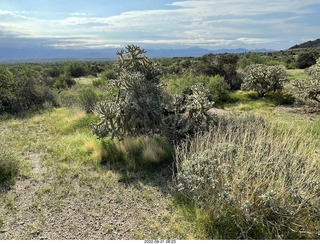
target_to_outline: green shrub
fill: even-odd
[[[316,143],[303,142],[304,134],[289,130],[280,133],[276,126],[270,127],[263,122],[250,118],[251,123],[239,123],[239,118],[233,119],[228,118],[220,123],[215,129],[208,133],[199,136],[176,147],[177,187],[181,192],[196,203],[198,207],[204,210],[211,216],[208,229],[213,237],[218,232],[223,239],[286,239],[304,237],[316,238],[319,231],[319,206],[320,198],[318,158],[315,151]]]
[[[16,176],[18,172],[19,161],[18,160],[13,154],[5,145],[1,137],[0,140],[0,183],[11,184],[13,184]]]
[[[54,66],[54,67],[47,69],[46,72],[49,77],[56,78],[63,74],[64,72],[63,67],[61,66]]]
[[[0,66],[0,113],[3,112],[9,112],[13,106],[12,102],[13,103],[15,99],[15,93],[14,95],[15,90],[15,86],[16,86],[12,72],[9,71],[6,67]]]
[[[263,59],[261,54],[256,52],[251,52],[251,53],[246,55],[242,55],[238,62],[240,68],[244,69],[248,66],[254,64],[263,64],[265,63],[264,59]]]
[[[99,79],[95,79],[92,81],[92,85],[95,87],[100,87],[106,85],[106,80],[103,78],[97,78]]]
[[[81,61],[69,61],[65,63],[65,71],[66,75],[67,75],[73,78],[77,78],[83,76],[85,76],[88,72],[88,66],[85,62]]]
[[[316,56],[314,52],[303,52],[298,54],[297,63],[297,67],[300,69],[304,69],[309,67],[315,64],[316,62]]]
[[[205,86],[209,91],[211,100],[215,102],[225,102],[229,100],[230,86],[225,82],[224,78],[219,75],[217,75],[213,77],[210,77],[207,84],[205,84]]]
[[[75,107],[79,106],[79,101],[78,94],[69,90],[61,90],[61,91],[58,95],[58,102],[59,106],[64,107]]]
[[[164,58],[157,58],[159,59],[155,60],[161,64],[161,66],[166,67],[168,67],[174,64],[174,60],[172,58],[168,58],[162,57]]]
[[[22,65],[7,68],[2,66],[0,68],[0,112],[15,113],[25,112],[33,108],[37,107],[41,107],[46,102],[51,104],[56,105],[55,96],[52,90],[46,83],[41,74],[37,71],[28,66]]]
[[[191,87],[198,83],[202,83],[206,89],[208,89],[209,93],[209,97],[212,101],[217,102],[224,102],[228,100],[228,98],[230,87],[225,81],[224,78],[219,75],[213,76],[215,77],[210,77],[202,75],[195,75],[191,73],[185,73],[181,75],[167,75],[163,80],[167,85],[167,89],[169,93],[173,95],[176,94],[182,95],[183,94],[191,94]]]
[[[54,88],[58,89],[59,90],[69,88],[74,85],[75,85],[76,82],[75,81],[71,76],[65,74],[61,74],[56,80],[54,83]]]
[[[85,110],[88,114],[89,113],[93,112],[95,106],[99,101],[99,97],[97,93],[93,88],[89,87],[81,87],[83,88],[79,88],[77,92],[78,93],[79,101],[81,108]]]
[[[108,80],[115,79],[117,78],[115,72],[111,69],[109,69],[105,71],[101,74],[101,76],[104,80]]]
[[[176,94],[182,95],[183,94],[190,94],[191,88],[194,84],[200,83],[207,84],[209,80],[209,77],[202,75],[197,75],[190,73],[185,73],[181,75],[172,74],[174,75],[168,75],[162,80],[168,85],[167,88],[168,92],[173,95]]]

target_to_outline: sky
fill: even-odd
[[[33,47],[31,48],[44,47],[62,49],[88,49],[119,48],[129,44],[135,44],[147,48],[183,48],[198,47],[213,50],[226,48],[230,49],[239,48],[255,49],[264,48],[276,50],[286,49],[296,44],[320,38],[320,0],[183,0],[59,0],[0,0],[0,48],[13,47],[20,48]]]

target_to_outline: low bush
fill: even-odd
[[[17,113],[26,112],[34,108],[40,107],[45,103],[50,103],[56,105],[55,95],[53,91],[50,86],[46,82],[47,80],[36,70],[30,67],[21,65],[22,66],[15,66],[8,68],[4,66],[0,66],[0,113],[10,113],[12,114]]]
[[[58,103],[60,107],[69,107],[69,108],[73,107],[77,107],[79,104],[78,95],[77,93],[70,90],[61,90],[59,94],[58,95]]]
[[[207,227],[213,237],[218,232],[222,239],[277,239],[316,238],[319,231],[319,204],[320,200],[319,173],[319,161],[315,154],[316,142],[303,140],[303,135],[291,130],[281,132],[275,127],[270,127],[260,120],[253,117],[248,120],[252,123],[239,123],[239,119],[224,120],[211,132],[199,136],[176,147],[176,158],[177,172],[176,179],[177,187],[184,195],[193,200],[198,207],[206,211],[211,217]]]
[[[212,77],[201,75],[196,75],[189,73],[190,74],[176,75],[167,75],[163,81],[168,85],[167,89],[170,94],[190,94],[192,86],[198,83],[202,83],[206,89],[210,92],[209,97],[212,101],[217,102],[224,102],[228,100],[230,87],[225,81],[223,77],[219,75]]]
[[[217,75],[213,77],[210,77],[207,84],[205,84],[205,86],[209,91],[211,100],[215,102],[225,102],[229,100],[230,86],[225,82],[224,78],[219,75]]]
[[[89,87],[83,87],[78,89],[78,93],[79,101],[81,108],[85,110],[88,114],[89,113],[93,112],[95,106],[99,100],[99,96],[98,94],[93,88]]]
[[[107,70],[103,72],[102,71],[101,77],[105,80],[115,79],[117,78],[115,72],[111,69],[109,69]]]
[[[103,78],[96,78],[98,79],[94,79],[92,82],[92,85],[95,87],[100,87],[106,85],[106,80]]]
[[[198,76],[191,73],[185,73],[181,75],[172,74],[174,75],[167,75],[163,80],[163,82],[167,84],[167,89],[170,94],[178,94],[180,95],[185,94],[189,94],[190,92],[191,87],[197,83],[201,83],[205,84],[209,78],[203,75]]]
[[[79,61],[75,60],[76,61],[69,61],[65,63],[65,73],[69,76],[73,78],[77,78],[85,75],[88,74],[88,67],[87,63],[83,61]]]
[[[0,183],[3,184],[13,184],[16,176],[18,172],[18,167],[19,161],[5,145],[1,137],[0,140]]]
[[[54,88],[58,89],[59,90],[67,88],[69,88],[74,85],[75,85],[76,82],[75,81],[71,76],[65,74],[61,74],[55,81],[54,84]]]

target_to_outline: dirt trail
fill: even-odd
[[[123,181],[123,176],[119,171],[108,168],[103,168],[96,169],[85,162],[76,163],[63,159],[58,158],[60,154],[52,152],[53,144],[58,143],[57,139],[49,132],[45,124],[41,124],[41,118],[35,118],[32,123],[26,121],[24,125],[20,126],[18,121],[1,131],[11,140],[22,141],[27,135],[30,139],[24,147],[26,151],[17,152],[30,166],[30,172],[27,178],[20,177],[12,187],[0,196],[0,239],[22,239],[65,240],[105,239],[109,240],[130,239],[184,239],[195,231],[190,225],[180,223],[185,219],[182,215],[176,213],[171,198],[172,171],[168,166],[159,171],[142,175],[135,175],[127,181]],[[0,123],[0,130],[5,125]],[[44,148],[40,152],[38,148]],[[37,125],[34,121],[39,121]]]
[[[42,165],[41,154],[37,152],[29,152],[25,154],[25,159],[32,163],[31,177],[27,179],[18,179],[13,187],[6,195],[4,201],[7,202],[0,207],[0,212],[5,213],[3,225],[0,232],[0,239],[38,239],[42,240],[81,239],[106,239],[110,240],[125,239],[149,239],[153,236],[159,238],[160,233],[159,228],[167,228],[170,219],[162,213],[170,214],[170,210],[167,206],[167,198],[169,194],[168,182],[170,181],[168,169],[150,175],[144,182],[138,179],[132,181],[129,185],[118,183],[105,184],[104,194],[97,193],[94,188],[87,186],[80,187],[77,181],[70,182],[64,195],[55,192],[54,179],[47,178],[47,169]],[[43,194],[46,190],[51,193]]]

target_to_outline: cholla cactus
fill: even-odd
[[[317,63],[305,71],[309,78],[305,79],[297,79],[293,81],[293,86],[294,86],[298,89],[295,94],[303,99],[310,99],[320,103],[320,57],[317,61]]]
[[[146,52],[137,46],[126,46],[127,51],[117,52],[119,59],[114,68],[118,74],[118,80],[108,80],[108,86],[118,88],[118,94],[113,102],[101,102],[97,104],[95,111],[97,115],[101,118],[101,122],[93,126],[93,132],[101,138],[105,137],[111,134],[112,138],[117,137],[121,139],[128,135],[133,136],[150,133],[154,133],[156,129],[156,125],[159,124],[162,116],[161,105],[162,97],[158,78],[161,73],[154,62],[145,56],[138,56]]]
[[[170,112],[165,107],[159,77],[161,73],[159,68],[154,61],[145,56],[140,56],[146,52],[138,46],[132,45],[126,47],[127,51],[123,51],[117,52],[119,59],[114,68],[118,75],[118,79],[108,81],[108,86],[118,88],[118,93],[113,102],[99,102],[94,110],[101,120],[100,123],[93,125],[93,133],[97,135],[101,138],[111,135],[111,139],[115,137],[122,139],[127,136],[134,136],[150,134],[157,134],[165,136],[175,141],[190,133],[205,124],[207,127],[212,118],[206,112],[211,104],[207,98],[208,91],[201,85],[195,85],[192,89],[192,95],[185,97],[176,97],[170,107]]]
[[[206,112],[214,103],[209,101],[208,96],[209,92],[202,83],[198,83],[191,87],[192,94],[187,96],[185,95],[175,95],[172,102],[173,108],[170,114],[163,118],[162,134],[168,138],[172,141],[178,141],[188,136],[193,135],[200,130],[204,131],[209,129],[209,127],[214,120],[214,118]]]
[[[245,77],[243,85],[242,83],[241,89],[246,90],[253,90],[257,92],[259,97],[265,96],[268,92],[277,90],[283,88],[284,81],[287,81],[286,72],[283,66],[269,66],[261,64],[253,64],[255,65],[250,65],[245,68]]]

